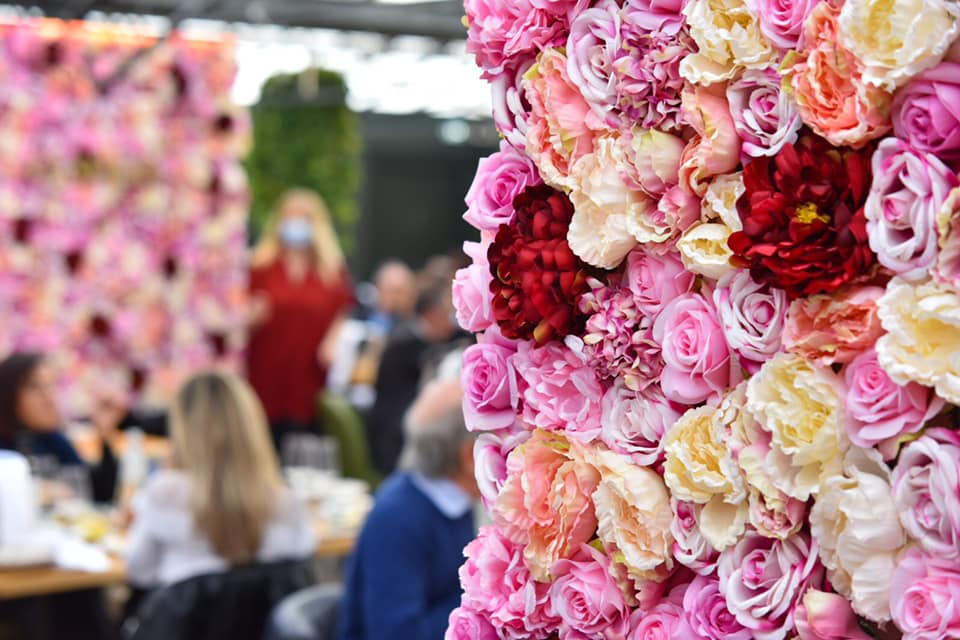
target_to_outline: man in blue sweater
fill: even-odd
[[[473,438],[465,428],[461,406],[462,393],[458,380],[433,382],[426,386],[405,417],[405,443],[399,471],[385,481],[359,538],[358,544],[348,566],[346,592],[340,611],[338,635],[341,640],[442,640],[450,612],[460,604],[458,569],[463,561],[462,550],[475,534],[473,506],[478,493],[474,477],[472,448]]]

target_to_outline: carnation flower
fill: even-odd
[[[793,100],[782,88],[782,78],[776,70],[769,68],[760,70],[748,70],[727,86],[726,93],[736,130],[742,142],[741,153],[751,157],[776,155],[786,143],[795,143],[802,123]]]
[[[535,581],[526,567],[521,548],[503,535],[496,527],[481,527],[476,539],[470,542],[464,550],[466,560],[458,572],[463,590],[462,606],[485,617],[509,640],[528,638],[540,640],[546,638],[559,627],[559,622],[551,612],[548,602],[548,586]]]
[[[936,218],[949,192],[960,184],[956,176],[934,155],[915,151],[905,142],[892,137],[882,141],[873,157],[873,182],[864,209],[871,248],[876,254],[881,264],[906,279],[919,281],[927,275],[936,262],[938,245]]]
[[[681,415],[679,407],[666,399],[658,385],[651,385],[639,391],[628,388],[623,380],[617,380],[604,394],[602,405],[602,428],[600,439],[613,450],[628,457],[638,466],[654,466],[662,459],[663,437],[667,430]]]
[[[763,537],[755,533],[749,533],[738,544],[721,553],[718,569],[720,588],[726,599],[728,608],[742,625],[751,630],[756,640],[783,640],[794,627],[793,614],[795,605],[808,587],[820,588],[824,571],[817,558],[817,541],[804,533],[798,533],[785,540],[776,540]]]
[[[877,300],[884,294],[884,289],[877,287],[853,287],[831,296],[820,295],[795,300],[789,307],[783,332],[783,344],[786,349],[818,364],[825,365],[850,362],[859,354],[870,348],[883,333],[877,313]]]
[[[505,142],[501,142],[499,151],[479,161],[477,172],[465,199],[468,209],[464,216],[465,220],[480,231],[496,232],[501,225],[511,223],[515,214],[513,203],[515,198],[525,191],[527,187],[540,184],[541,180],[531,159]]]
[[[741,361],[748,370],[754,370],[780,350],[782,330],[787,308],[786,294],[781,290],[756,283],[748,271],[732,271],[718,281],[713,297],[727,342],[741,357]]]
[[[599,436],[601,412],[600,402],[604,392],[586,355],[561,343],[550,343],[539,349],[526,342],[521,342],[511,362],[516,373],[519,393],[522,404],[522,420],[531,427],[565,432],[571,437],[587,443]]]
[[[960,378],[958,374],[957,355],[960,351],[960,294],[942,285],[929,281],[916,286],[895,277],[888,285],[886,292],[878,301],[878,313],[883,327],[888,333],[878,340],[876,347],[879,362],[893,380],[901,384],[915,382],[935,389],[940,397],[953,404],[960,404]]]
[[[622,592],[611,572],[611,560],[597,549],[582,543],[572,558],[559,560],[552,569],[554,580],[550,587],[550,598],[553,609],[562,622],[560,633],[561,638],[576,638],[587,637],[599,640],[616,640],[624,637],[627,630],[629,611]]]
[[[811,533],[819,544],[821,557],[831,583],[836,590],[850,600],[856,612],[876,622],[889,621],[890,582],[896,556],[907,541],[897,513],[898,509],[891,494],[890,472],[877,452],[854,447],[849,450],[843,465],[843,472],[829,477],[823,481],[815,503],[810,512]]]
[[[756,281],[784,289],[791,299],[812,294],[833,292],[845,284],[860,281],[871,276],[874,258],[867,242],[866,221],[863,208],[870,182],[869,158],[866,154],[850,150],[835,149],[819,138],[807,135],[794,144],[787,144],[777,156],[757,158],[745,167],[743,174],[746,191],[737,204],[744,230],[732,234],[729,243],[735,265],[749,269]]]
[[[501,226],[488,251],[488,258],[493,279],[491,283],[493,314],[504,336],[515,339],[534,340],[539,345],[582,329],[584,319],[578,310],[578,296],[588,289],[586,265],[572,253],[566,239],[567,231],[573,212],[571,204],[565,195],[545,185],[528,188],[514,200],[516,216],[511,224]]]
[[[494,522],[508,539],[523,546],[523,558],[535,580],[550,581],[550,571],[556,561],[573,555],[581,544],[591,540],[597,528],[597,518],[591,498],[600,481],[600,475],[594,467],[584,462],[570,442],[560,435],[536,429],[530,439],[512,451],[507,460],[507,478],[491,513]]]
[[[774,65],[777,60],[777,52],[766,39],[761,32],[757,18],[741,0],[689,0],[683,10],[692,36],[699,51],[688,56],[681,62],[681,75],[690,82],[707,85],[732,79],[742,69],[758,69]]]

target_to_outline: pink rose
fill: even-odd
[[[513,359],[513,365],[517,375],[519,393],[522,400],[522,420],[532,427],[565,432],[569,436],[586,443],[599,437],[601,429],[601,402],[603,390],[590,363],[584,355],[561,343],[551,342],[538,349],[528,342],[521,342]]]
[[[535,582],[525,566],[520,547],[505,537],[494,527],[481,527],[476,539],[470,542],[464,550],[466,561],[458,571],[463,592],[462,607],[486,617],[507,639],[513,640],[546,638],[558,628],[560,622],[549,612],[548,599],[548,585]]]
[[[494,431],[514,426],[518,404],[518,398],[516,377],[510,362],[517,349],[491,328],[477,343],[464,350],[461,372],[461,383],[464,391],[463,402],[464,417],[467,428],[472,431]]]
[[[818,560],[817,542],[804,532],[798,533],[785,540],[774,540],[750,531],[735,545],[721,553],[718,570],[721,591],[726,598],[728,607],[742,625],[751,630],[756,640],[783,640],[794,626],[793,613],[796,604],[807,587],[820,587],[824,571]]]
[[[960,432],[941,428],[926,430],[923,436],[907,445],[902,451],[892,477],[893,496],[899,510],[901,522],[910,537],[916,540],[929,552],[955,564],[960,558],[960,443]]]
[[[568,559],[559,560],[551,570],[554,579],[549,592],[551,604],[554,612],[562,622],[560,638],[590,638],[609,640],[623,638],[626,633],[629,611],[622,592],[611,572],[611,560],[602,553],[589,545],[581,544],[575,555]]]
[[[873,183],[864,206],[870,245],[881,264],[906,279],[915,280],[924,278],[935,264],[938,250],[937,215],[949,192],[960,184],[955,174],[934,155],[916,151],[906,142],[893,138],[887,138],[880,143],[872,159]]]
[[[960,63],[953,61],[946,61],[917,75],[896,93],[892,107],[892,117],[894,134],[905,141],[918,152],[932,154],[947,162],[960,161]]]
[[[481,614],[463,607],[459,607],[450,613],[449,624],[443,640],[499,640],[499,636],[489,620]]]
[[[530,158],[507,143],[502,141],[498,152],[480,160],[474,180],[465,198],[468,210],[464,216],[465,220],[480,231],[496,232],[502,224],[509,224],[514,218],[513,200],[529,186],[537,185],[542,182],[537,171]]]
[[[716,310],[710,301],[700,294],[688,293],[676,298],[665,307],[654,323],[653,339],[662,346],[662,354],[665,364],[662,376],[662,390],[668,399],[684,404],[693,405],[712,399],[718,399],[725,390],[739,382],[740,373],[723,333]]]
[[[960,575],[956,562],[928,555],[916,548],[911,548],[906,553],[895,570],[891,581],[890,602],[894,622],[903,633],[903,640],[941,640],[947,638],[960,638],[960,582]]]
[[[674,538],[673,554],[679,563],[700,575],[710,575],[716,571],[719,554],[706,540],[700,531],[699,520],[703,505],[679,501],[674,501],[672,505],[674,513],[674,518],[671,524],[671,532]]]
[[[474,463],[477,485],[483,502],[489,511],[492,508],[502,488],[507,476],[507,458],[510,452],[529,438],[530,432],[520,429],[515,432],[493,433],[481,433],[474,445]]]
[[[548,580],[554,563],[561,558],[568,557],[583,543],[590,542],[598,525],[591,498],[600,481],[598,470],[581,460],[574,445],[559,435],[537,429],[530,439],[511,452],[507,460],[507,478],[492,510],[493,520],[512,541],[524,545],[524,559],[534,577],[539,580]]]
[[[705,640],[752,640],[752,633],[738,622],[727,606],[726,601],[720,591],[719,582],[716,576],[698,575],[690,584],[685,591],[682,603],[692,632],[691,638],[699,638]]]
[[[680,185],[692,195],[703,197],[712,177],[734,172],[738,166],[741,143],[722,85],[708,87],[698,86],[683,93],[683,112],[696,134],[688,143],[683,155],[680,171]]]
[[[749,157],[772,156],[778,153],[785,144],[796,142],[802,122],[796,109],[795,102],[788,93],[782,90],[782,79],[775,69],[749,69],[727,86],[726,93],[736,130],[742,140],[741,153]]]
[[[599,118],[604,119],[617,103],[617,95],[612,68],[613,57],[619,49],[621,27],[620,8],[615,0],[601,0],[592,7],[580,12],[571,24],[566,46],[569,79],[580,88],[581,94]]]
[[[533,65],[535,61],[531,58],[518,64],[512,65],[490,82],[492,95],[492,109],[494,122],[506,141],[520,151],[525,149],[531,107],[524,94],[525,90],[523,78]]]
[[[848,418],[847,431],[851,442],[861,447],[868,448],[879,445],[887,460],[895,457],[898,447],[898,439],[907,434],[917,433],[945,404],[932,390],[917,383],[902,385],[893,382],[879,363],[874,348],[861,354],[845,367],[846,405]]]
[[[658,386],[652,385],[641,391],[634,391],[625,386],[621,379],[617,381],[604,395],[602,403],[602,428],[600,439],[612,450],[630,457],[633,462],[640,466],[653,466],[662,459],[663,437],[666,431],[681,416],[681,409],[667,400]]]
[[[777,47],[784,51],[796,49],[804,27],[804,23],[811,10],[821,0],[748,0],[747,5],[751,11],[757,16],[761,31],[766,38]]]
[[[850,362],[859,354],[872,347],[883,332],[877,312],[876,301],[884,294],[884,289],[879,287],[861,287],[847,289],[837,294],[829,295],[819,295],[795,300],[788,309],[782,340],[786,350],[802,356],[806,359],[821,365]]]
[[[672,590],[669,595],[650,610],[645,612],[637,611],[631,617],[631,630],[627,640],[669,640],[683,638],[695,638],[694,634],[688,623],[683,604],[686,585],[680,585]]]
[[[727,342],[731,348],[741,356],[747,369],[756,372],[761,364],[780,351],[782,331],[788,305],[786,291],[755,282],[748,270],[729,271],[718,283],[713,296]]]
[[[843,596],[810,588],[797,605],[794,615],[797,632],[800,640],[870,640],[871,636],[867,635],[860,627],[848,601]]]
[[[695,279],[695,275],[686,270],[678,253],[673,250],[659,255],[642,246],[629,253],[626,262],[626,285],[632,292],[638,309],[650,318],[655,318],[668,302],[692,289]]]
[[[491,276],[486,254],[486,243],[465,242],[463,248],[465,254],[473,259],[472,264],[457,271],[452,286],[452,300],[458,322],[464,330],[476,333],[484,331],[494,323],[490,286]]]

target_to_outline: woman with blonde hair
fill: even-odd
[[[221,572],[232,566],[311,556],[315,542],[306,507],[283,484],[262,408],[248,384],[233,374],[209,372],[192,377],[176,396],[169,415],[174,457],[172,468],[159,471],[133,500],[134,520],[129,535],[126,566],[131,584],[146,589],[169,584],[197,575]]]
[[[304,189],[293,189],[283,195],[266,225],[262,238],[253,252],[250,280],[251,296],[251,332],[248,350],[248,377],[264,405],[272,430],[275,444],[279,446],[286,433],[311,430],[314,426],[317,395],[325,386],[328,365],[334,352],[333,344],[340,321],[354,300],[342,253],[326,205],[317,193]]]

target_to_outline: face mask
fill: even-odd
[[[307,220],[303,218],[292,218],[283,221],[280,225],[278,231],[280,240],[285,247],[294,248],[305,248],[311,246],[313,239],[313,231],[311,223]]]

